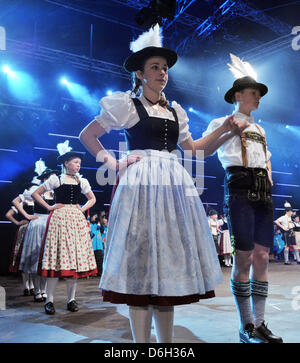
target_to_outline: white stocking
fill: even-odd
[[[24,290],[27,289],[29,290],[29,274],[27,273],[22,273],[23,286]]]
[[[130,322],[133,339],[135,343],[150,343],[153,308],[150,304],[149,306],[130,306],[129,309]]]
[[[67,287],[68,299],[68,303],[75,299],[76,290],[77,286],[77,279],[73,278],[68,278],[67,281]]]
[[[58,278],[47,278],[47,294],[46,305],[48,302],[52,302],[53,304],[54,299],[54,295],[56,287],[58,280]]]
[[[173,332],[174,316],[174,307],[172,306],[154,306],[153,308],[153,312],[155,324],[157,338],[157,342],[160,343],[172,343]]]

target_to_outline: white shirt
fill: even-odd
[[[243,166],[242,152],[241,145],[241,138],[237,135],[232,137],[219,147],[217,151],[219,159],[224,169],[230,166]],[[252,140],[247,140],[247,151],[248,167],[257,168],[261,168],[266,169],[266,158],[263,145],[259,143]],[[259,133],[256,125],[258,126],[262,135],[265,136],[265,132],[263,128],[259,125],[255,124],[252,116],[248,116],[239,112],[235,112],[234,116],[237,121],[242,121],[246,120],[250,125],[243,132],[254,132]],[[215,119],[210,123],[207,129],[203,134],[204,136],[208,135],[223,124],[227,116],[221,118]],[[269,160],[271,156],[270,150],[267,150],[267,160]]]
[[[27,205],[32,206],[34,205],[34,201],[32,197],[32,193],[40,186],[36,185],[33,185],[35,186],[31,186],[29,190],[27,189],[24,190],[23,194],[20,194],[19,197],[21,199],[22,203],[26,203]]]
[[[59,187],[60,185],[65,184],[72,184],[77,185],[77,183],[74,178],[74,183],[65,183],[66,175],[67,174],[62,174],[59,181],[59,177],[55,174],[52,174],[43,184],[44,187],[46,191],[50,191],[55,189]],[[80,177],[79,176],[80,181],[81,193],[86,194],[90,192],[91,191],[91,187],[87,179]]]
[[[278,222],[286,228],[290,229],[294,227],[294,225],[292,221],[292,218],[290,216],[286,215],[279,217],[276,221]]]
[[[208,220],[209,226],[211,230],[212,235],[218,235],[218,227],[222,226],[224,223],[224,221],[222,219],[218,220],[215,221],[215,220],[209,217]]]
[[[112,129],[115,130],[128,129],[136,125],[139,121],[139,117],[129,91],[125,93],[117,91],[110,96],[103,97],[100,101],[101,111],[100,116],[96,116],[94,120],[98,122],[105,130],[108,134]],[[178,118],[179,126],[179,135],[178,144],[179,144],[187,139],[192,135],[189,131],[188,123],[189,119],[184,109],[177,103],[173,100],[172,106],[175,110]],[[150,117],[167,118],[175,122],[175,120],[172,112],[166,109],[164,113],[156,106],[151,106],[143,96],[139,97],[139,99],[142,103]]]

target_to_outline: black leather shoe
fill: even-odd
[[[50,315],[54,315],[55,314],[55,310],[54,305],[52,302],[47,302],[49,303],[45,304],[45,306],[44,306],[46,314]]]
[[[24,289],[23,294],[23,296],[30,296],[29,289]]]
[[[34,302],[35,302],[39,303],[44,301],[41,294],[37,294],[35,295],[34,296]]]
[[[71,311],[72,312],[77,312],[79,310],[77,302],[74,300],[73,300],[67,304],[67,310]]]
[[[30,296],[34,296],[34,289],[31,289],[29,290]]]
[[[248,323],[244,328],[244,330],[240,330],[239,332],[240,342],[243,343],[267,343],[267,341],[261,337],[258,336],[255,329],[254,324]]]
[[[260,325],[260,326],[256,328],[256,331],[258,335],[259,336],[263,339],[267,340],[267,342],[272,343],[283,343],[283,339],[280,337],[274,335],[267,327],[264,322]]]

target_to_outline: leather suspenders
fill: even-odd
[[[247,168],[248,166],[247,150],[248,143],[247,145],[247,140],[251,140],[262,144],[264,149],[266,164],[266,168],[267,166],[267,147],[266,140],[260,129],[257,124],[254,124],[258,130],[259,134],[255,132],[244,132],[240,135],[241,143],[243,166]]]

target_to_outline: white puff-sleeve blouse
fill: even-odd
[[[59,178],[56,174],[52,174],[43,184],[44,187],[46,191],[50,191],[55,189],[59,187],[60,185],[65,184],[71,184],[69,183],[65,183],[65,179],[66,175],[64,174],[60,175],[60,181]],[[84,177],[79,177],[80,181],[81,192],[82,194],[86,194],[90,192],[91,191],[91,187],[90,184],[87,179],[83,178]]]
[[[103,97],[100,101],[101,111],[100,115],[96,116],[94,120],[98,122],[105,130],[108,134],[112,130],[128,129],[136,125],[139,121],[139,117],[132,99],[130,91],[126,92],[119,92],[114,93],[110,96]],[[172,106],[175,110],[178,118],[179,126],[179,135],[178,144],[188,139],[191,135],[188,124],[189,119],[185,111],[177,102],[173,101]],[[168,119],[175,121],[172,111],[167,110],[163,112],[150,105],[142,95],[139,99],[142,103],[150,117],[157,117],[165,119],[167,114]]]

